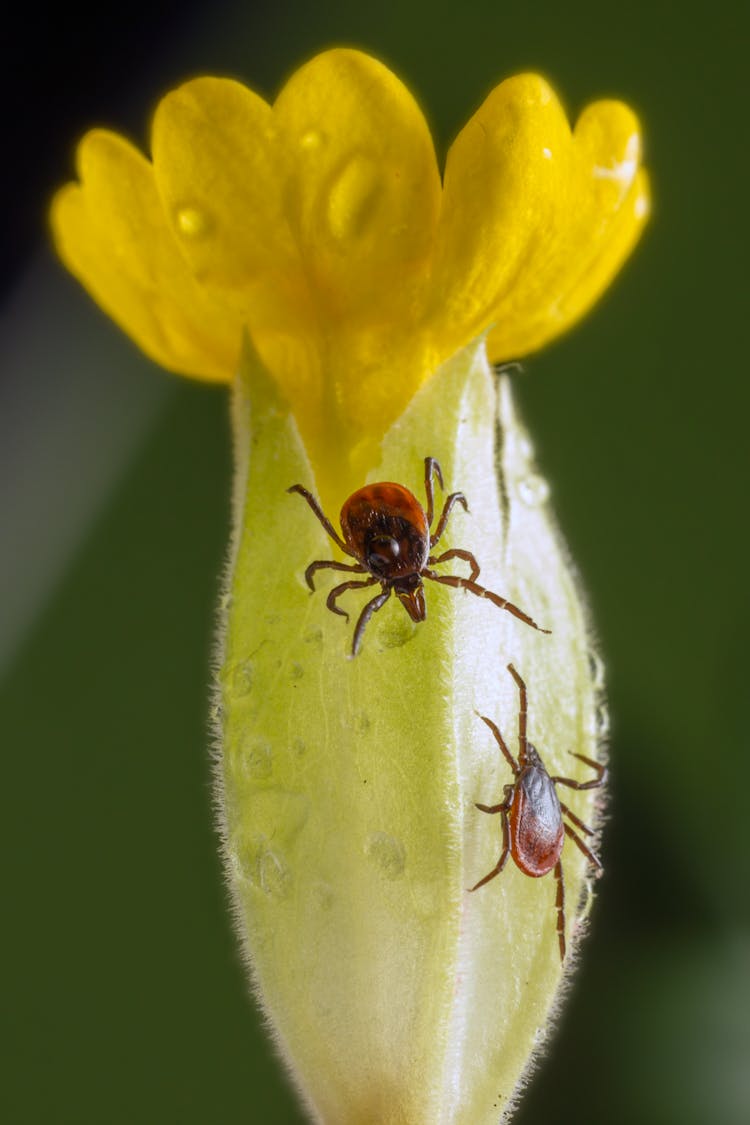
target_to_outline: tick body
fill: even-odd
[[[513,665],[507,667],[519,689],[519,753],[518,762],[512,755],[495,723],[485,716],[480,716],[491,731],[513,773],[514,782],[504,787],[504,802],[491,806],[476,804],[477,808],[486,813],[501,815],[503,843],[500,857],[494,868],[470,890],[474,892],[501,873],[510,855],[520,870],[531,877],[538,878],[554,871],[557,887],[556,902],[558,939],[561,961],[565,958],[566,948],[565,925],[565,887],[561,856],[566,834],[572,840],[596,869],[601,872],[601,862],[572,826],[576,826],[584,835],[593,836],[593,831],[564,804],[559,799],[556,786],[561,785],[577,790],[589,790],[602,787],[606,779],[606,767],[580,754],[572,754],[595,770],[595,777],[585,783],[561,776],[550,776],[538,752],[527,738],[527,693],[525,684]]]
[[[314,574],[323,568],[368,576],[343,582],[330,590],[326,605],[332,611],[348,619],[349,615],[337,604],[340,597],[349,590],[380,585],[381,590],[361,611],[353,634],[352,655],[358,654],[365,628],[374,613],[383,607],[394,592],[413,621],[420,622],[426,618],[423,579],[469,591],[492,602],[530,626],[544,632],[530,617],[512,603],[477,583],[480,568],[471,552],[455,548],[434,556],[432,551],[442,536],[452,509],[458,503],[468,512],[466,497],[460,492],[451,493],[446,499],[434,531],[432,527],[434,511],[434,478],[443,487],[442,473],[438,461],[428,456],[425,460],[425,508],[405,486],[391,482],[372,483],[356,491],[344,503],[340,516],[342,535],[338,533],[311,493],[298,483],[287,490],[302,495],[330,537],[354,563],[323,560],[314,561],[306,568],[305,577],[310,590],[314,590]],[[466,561],[471,569],[469,578],[435,572],[431,567],[455,558]]]

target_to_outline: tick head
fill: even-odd
[[[412,620],[416,622],[424,621],[426,616],[426,610],[422,580],[419,575],[413,574],[395,584],[393,589]]]

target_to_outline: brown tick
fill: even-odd
[[[519,762],[512,756],[496,724],[484,716],[479,716],[492,732],[514,775],[514,783],[504,786],[505,801],[494,806],[476,805],[482,812],[502,815],[503,848],[500,857],[494,868],[470,890],[475,891],[501,873],[510,854],[521,871],[532,877],[543,876],[553,869],[557,883],[557,930],[561,961],[565,956],[565,891],[561,856],[565,835],[569,836],[594,867],[601,871],[601,862],[563,817],[568,817],[587,837],[595,834],[558,797],[555,786],[563,785],[579,791],[600,788],[606,780],[606,767],[580,754],[572,755],[596,770],[596,777],[585,783],[559,776],[550,777],[536,749],[527,740],[527,696],[525,683],[512,665],[507,666],[517,685],[520,693],[519,717]]]
[[[338,534],[312,494],[299,483],[286,490],[302,495],[330,537],[345,554],[356,560],[353,564],[324,560],[312,562],[306,569],[305,578],[310,589],[314,590],[313,576],[319,569],[329,569],[370,575],[363,580],[347,580],[331,589],[326,603],[329,610],[348,619],[348,614],[336,602],[346,591],[380,584],[382,590],[363,607],[354,630],[352,656],[358,653],[365,628],[374,613],[381,609],[394,591],[413,621],[422,622],[426,616],[423,586],[424,579],[468,591],[493,603],[533,628],[546,632],[518,607],[476,583],[481,569],[470,551],[454,548],[435,556],[430,553],[442,536],[452,509],[458,502],[468,512],[466,497],[460,492],[451,493],[446,499],[434,533],[430,531],[433,520],[433,476],[443,488],[441,469],[436,459],[427,456],[425,463],[426,511],[407,488],[392,482],[374,483],[356,491],[345,501],[340,516],[343,538]],[[430,567],[454,558],[465,560],[471,567],[470,578],[435,573]]]

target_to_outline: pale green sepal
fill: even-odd
[[[237,471],[232,567],[226,596],[221,677],[223,748],[216,779],[229,883],[256,993],[292,1075],[313,1117],[330,1125],[481,1125],[499,1120],[543,1035],[561,983],[552,877],[531,880],[510,862],[501,876],[473,895],[466,891],[495,864],[500,848],[500,818],[484,815],[473,804],[499,802],[511,773],[477,712],[494,718],[515,753],[519,699],[505,665],[512,660],[529,687],[529,734],[553,774],[591,775],[568,751],[597,756],[598,663],[590,661],[584,611],[546,508],[546,487],[531,467],[529,442],[513,415],[508,381],[501,381],[498,415],[495,377],[486,363],[483,339],[454,357],[423,387],[386,437],[369,479],[399,481],[423,499],[423,461],[428,454],[441,461],[447,491],[464,490],[472,511],[455,510],[439,548],[460,547],[473,551],[482,567],[481,582],[517,603],[554,634],[545,637],[483,599],[427,582],[427,620],[415,626],[394,598],[369,624],[360,656],[349,658],[353,622],[372,589],[343,596],[350,624],[325,609],[327,589],[349,576],[319,571],[314,595],[304,586],[304,569],[312,560],[341,557],[302,498],[285,490],[297,481],[317,493],[315,477],[292,416],[248,347],[238,381],[234,413]],[[585,859],[568,843],[563,854],[567,882],[569,939],[585,892]],[[594,819],[594,796],[566,790],[565,802],[587,821]],[[451,561],[445,572],[466,573],[464,562]]]

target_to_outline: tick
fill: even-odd
[[[286,490],[302,495],[329,536],[347,556],[355,560],[352,564],[329,560],[314,561],[306,569],[305,578],[310,590],[315,590],[313,577],[318,570],[327,569],[369,575],[361,580],[348,580],[334,587],[328,594],[327,609],[348,619],[350,615],[338,605],[338,599],[349,590],[380,585],[381,591],[365,605],[359,616],[353,635],[352,657],[359,652],[364,631],[373,614],[383,607],[394,592],[413,621],[422,622],[426,616],[423,583],[424,578],[455,588],[461,588],[490,601],[533,628],[546,633],[524,612],[506,599],[476,583],[481,570],[473,554],[466,550],[454,548],[435,556],[431,552],[441,539],[453,507],[458,503],[468,512],[466,497],[460,492],[451,493],[446,499],[435,529],[431,532],[434,510],[433,478],[444,488],[440,466],[436,459],[427,456],[425,463],[426,510],[406,487],[392,482],[375,483],[357,490],[345,501],[340,514],[342,539],[311,493],[299,483]],[[471,569],[470,578],[436,573],[430,568],[454,558],[467,561]]]
[[[512,665],[507,666],[519,689],[519,761],[515,760],[495,723],[485,716],[479,716],[490,729],[513,772],[514,782],[504,787],[504,802],[491,806],[476,804],[477,808],[486,813],[502,815],[503,850],[495,867],[470,890],[474,892],[501,873],[510,854],[521,871],[532,877],[540,877],[554,870],[557,887],[556,903],[558,940],[561,960],[565,958],[566,949],[565,928],[565,889],[561,857],[565,836],[569,836],[596,869],[601,872],[601,862],[569,823],[564,822],[566,817],[587,836],[594,836],[593,831],[564,804],[558,798],[556,786],[561,785],[577,790],[592,790],[605,785],[606,767],[580,754],[572,754],[596,771],[596,776],[585,783],[566,777],[550,776],[537,750],[527,740],[527,693],[524,681]]]

